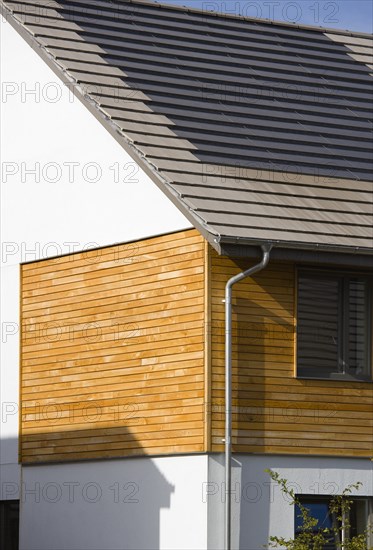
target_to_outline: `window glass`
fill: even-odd
[[[348,340],[347,362],[346,367],[353,374],[359,375],[364,374],[365,369],[365,365],[367,365],[369,352],[369,342],[368,333],[369,325],[368,321],[369,315],[369,291],[367,281],[355,279],[350,279],[349,282]]]
[[[312,271],[306,272],[300,271],[298,275],[297,341],[297,375],[303,377],[330,378],[342,378],[364,380],[371,378],[371,332],[372,302],[371,283],[368,277],[345,274],[333,274],[328,272]]]
[[[372,505],[372,499],[368,498],[350,498],[351,502],[349,516],[346,520],[342,529],[340,522],[338,532],[325,535],[325,544],[322,550],[338,550],[340,547],[340,536],[350,538],[365,533],[370,520]],[[338,519],[330,513],[330,503],[332,497],[316,496],[304,496],[297,496],[302,506],[308,509],[311,516],[319,521],[313,530],[315,534],[321,529],[331,529],[338,526]],[[302,519],[300,509],[297,504],[295,508],[294,524],[295,538],[302,532]],[[368,546],[372,543],[369,539]]]
[[[311,376],[317,371],[321,376],[328,377],[337,370],[338,362],[341,355],[340,345],[339,320],[341,313],[341,307],[339,299],[341,288],[340,280],[322,277],[302,276],[299,280],[298,319],[298,363],[301,367],[303,376]]]
[[[303,500],[302,503],[309,512],[312,517],[318,520],[318,523],[315,529],[316,531],[321,528],[332,528],[332,519],[329,513],[329,500],[321,501],[311,501]],[[295,523],[296,533],[299,533],[301,531],[302,523],[302,519],[299,507],[300,506],[296,505],[296,514]]]

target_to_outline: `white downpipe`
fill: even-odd
[[[237,275],[228,280],[225,289],[225,488],[226,492],[225,507],[225,541],[224,550],[231,550],[231,463],[232,445],[231,441],[232,423],[232,394],[231,390],[232,370],[232,289],[235,284],[244,279],[260,271],[266,267],[269,261],[272,245],[264,246],[263,244],[262,249],[263,257],[260,263]]]

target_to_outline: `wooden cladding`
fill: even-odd
[[[194,229],[141,241],[24,265],[22,269],[22,432],[20,452],[22,462],[60,461],[148,454],[166,454],[223,451],[224,424],[224,288],[229,277],[255,263],[255,259],[242,261],[220,257]],[[369,457],[372,453],[373,414],[373,387],[371,383],[329,380],[303,380],[295,378],[296,265],[271,261],[266,269],[236,285],[233,294],[233,448],[235,452]]]
[[[373,384],[347,381],[317,380],[303,380],[295,378],[295,322],[296,268],[295,264],[270,262],[267,268],[253,277],[246,279],[234,287],[233,297],[233,449],[237,452],[249,452],[287,454],[353,456],[372,456],[373,430]],[[224,306],[222,299],[227,279],[253,264],[256,260],[236,261],[218,256],[215,251],[211,251],[211,299],[212,335],[211,342],[212,370],[211,395],[212,437],[212,450],[223,451],[222,439],[224,435]]]
[[[204,367],[205,311],[205,241],[195,230],[29,264],[22,265],[22,432],[20,453],[23,462],[55,461],[124,456],[134,454],[159,454],[203,451],[205,435],[204,409],[205,393]]]

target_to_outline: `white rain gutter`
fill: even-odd
[[[225,491],[226,495],[225,502],[225,541],[224,550],[231,550],[231,466],[232,444],[231,440],[232,426],[232,327],[232,290],[234,285],[240,281],[260,271],[266,267],[269,261],[272,245],[264,245],[261,247],[263,255],[262,261],[245,271],[240,273],[228,280],[225,289]]]

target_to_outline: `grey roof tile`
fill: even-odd
[[[0,4],[11,22],[24,36],[37,41],[41,47],[37,50],[63,79],[80,84],[75,90],[98,117],[119,142],[130,152],[160,187],[219,250],[220,243],[258,244],[270,240],[279,246],[305,248],[312,247],[373,254],[373,133],[373,87],[372,68],[373,40],[371,35],[225,16],[142,0],[57,0],[0,0]]]

